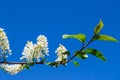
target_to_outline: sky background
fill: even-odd
[[[120,1],[118,0],[0,0],[0,28],[4,28],[10,42],[10,46],[12,50],[12,56],[9,56],[8,61],[19,61],[19,59],[22,55],[21,54],[25,45],[28,40],[33,41],[35,44],[37,38],[40,34],[44,34],[48,39],[49,45],[50,55],[47,60],[53,61],[56,57],[55,53],[54,53],[59,44],[60,43],[66,46],[66,47],[70,52],[74,52],[76,50],[80,49],[81,45],[79,41],[71,39],[67,40],[62,40],[62,35],[66,33],[69,34],[84,33],[87,37],[87,42],[93,34],[93,30],[96,25],[99,21],[101,19],[102,19],[104,24],[104,28],[102,29],[101,34],[105,34],[110,35],[116,38],[120,41]],[[3,72],[4,71],[0,70],[0,80],[120,80],[120,52],[119,54],[120,47],[120,43],[116,43],[99,41],[95,41],[95,42],[88,46],[88,47],[92,47],[97,49],[101,51],[106,57],[108,62],[104,62],[90,55],[89,54],[89,58],[85,60],[75,59],[76,60],[80,62],[80,67],[75,67],[72,63],[68,63],[66,67],[62,66],[58,68],[53,68],[48,66],[42,65],[37,65],[33,66],[30,70],[25,70],[21,72],[16,75],[12,76]]]

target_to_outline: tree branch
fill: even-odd
[[[77,53],[70,57],[71,58],[66,61],[66,62],[60,64],[65,64],[69,62],[73,59],[86,48],[93,40],[94,36],[93,36],[86,45],[84,44],[83,43],[82,47]],[[27,62],[7,62],[4,54],[4,61],[0,62],[0,64],[4,64],[2,63],[9,64],[23,64],[21,65],[26,64],[31,64]],[[44,64],[44,62],[42,61],[40,62],[32,62],[35,64]],[[53,61],[53,63],[54,63],[54,62]]]
[[[0,64],[4,64],[2,63],[9,64],[23,64],[21,65],[26,64],[31,64],[27,62],[9,62],[5,61],[7,62],[2,61],[1,63],[0,61]],[[42,61],[40,62],[32,62],[35,64],[44,64],[44,62]]]
[[[63,64],[65,64],[69,62],[78,55],[78,54],[82,52],[82,50],[83,50],[93,41],[94,35],[87,44],[83,46],[82,47],[79,51],[75,54],[68,60]]]

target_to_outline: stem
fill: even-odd
[[[6,63],[6,53],[4,53],[4,63]]]
[[[30,64],[27,62],[6,62],[2,61],[4,62],[0,62],[0,64],[4,63],[9,64],[23,64],[21,65],[26,64]],[[42,62],[34,62],[34,64],[45,64]]]
[[[70,59],[65,62],[66,63],[70,62],[73,58],[75,58],[78,54],[82,52],[82,50],[84,50],[93,40],[94,35],[87,44],[83,46],[82,47],[77,53],[73,55]]]
[[[82,47],[84,47],[85,43],[82,43]]]

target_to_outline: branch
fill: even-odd
[[[84,50],[93,40],[94,35],[87,44],[83,46],[82,47],[78,52],[79,53],[74,54],[71,58],[70,56],[70,59],[63,63],[60,64],[65,64],[69,62],[73,59],[80,53],[83,51],[81,50]],[[4,56],[4,61],[0,62],[0,64],[4,64],[2,63],[9,64],[23,64],[21,65],[26,64],[30,64],[27,62],[7,62]],[[44,64],[44,62],[42,61],[40,62],[32,62],[35,64]],[[53,63],[54,63],[54,62],[53,61]]]
[[[80,53],[83,51],[81,50],[83,50],[93,41],[93,37],[95,36],[93,36],[88,43],[84,46],[82,46],[82,48],[75,54],[68,60],[63,64],[65,64],[69,62],[73,59]]]
[[[4,53],[4,63],[6,63],[6,53]]]
[[[26,64],[31,64],[27,62],[6,62],[2,61],[1,63],[0,61],[0,64],[4,64],[2,63],[9,64],[23,64],[21,65]],[[44,62],[42,61],[40,62],[32,62],[35,64],[44,64]]]

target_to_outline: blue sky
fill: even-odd
[[[49,45],[50,55],[48,59],[53,61],[56,57],[56,56],[54,52],[58,45],[60,43],[64,44],[70,52],[73,52],[81,47],[81,45],[79,41],[70,39],[68,40],[62,40],[62,34],[66,33],[69,34],[84,33],[87,37],[87,41],[92,36],[94,27],[98,23],[100,19],[102,19],[105,25],[101,32],[101,33],[110,35],[116,38],[120,41],[120,31],[119,33],[120,27],[120,1],[118,0],[48,0],[1,0],[0,3],[0,26],[5,29],[6,32],[9,40],[13,55],[8,58],[9,61],[19,61],[19,59],[22,55],[21,54],[25,45],[27,40],[31,40],[35,43],[36,39],[39,34],[44,34],[48,39]],[[71,63],[69,63],[66,67],[62,66],[58,68],[53,68],[48,66],[42,65],[36,65],[32,67],[31,66],[31,70],[25,70],[21,72],[14,76],[12,76],[8,74],[6,74],[2,71],[0,71],[0,80],[49,80],[47,79],[54,80],[120,80],[120,65],[119,61],[120,61],[119,55],[120,57],[119,48],[120,44],[118,43],[105,42],[101,41],[97,41],[87,47],[93,47],[99,49],[106,57],[108,62],[104,62],[90,55],[89,54],[89,58],[85,60],[81,60],[77,59],[76,60],[80,62],[80,67],[76,67]]]

